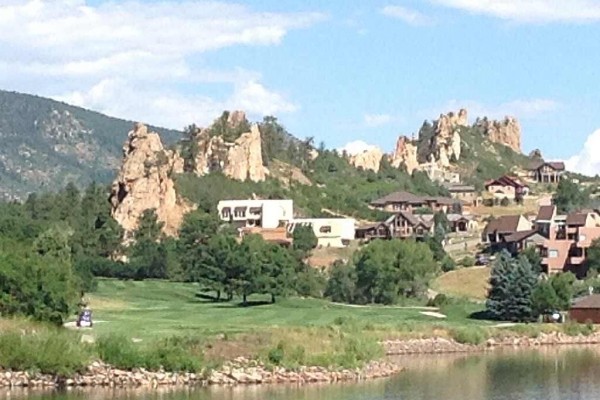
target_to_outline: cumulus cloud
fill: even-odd
[[[366,114],[364,117],[364,122],[367,127],[376,127],[385,125],[390,123],[393,121],[393,117],[391,115],[387,114]]]
[[[600,20],[600,1],[596,0],[429,0],[435,3],[449,7],[466,11],[474,14],[485,15],[511,21],[523,23],[576,23],[595,22]]]
[[[377,148],[377,146],[369,144],[361,140],[356,140],[358,141],[353,141],[348,143],[343,147],[338,149],[339,152],[345,152],[350,155],[354,155],[362,153]]]
[[[536,118],[557,110],[561,105],[553,99],[533,98],[535,99],[518,99],[506,102],[495,104],[488,104],[472,100],[451,100],[441,107],[436,110],[437,113],[452,111],[456,111],[463,107],[467,109],[470,117],[483,117],[485,116],[489,118],[500,119],[506,116],[512,116],[523,120]]]
[[[401,6],[395,5],[390,5],[383,7],[380,11],[382,14],[392,18],[398,19],[410,25],[417,26],[429,25],[433,23],[432,19],[420,12],[412,9]]]
[[[600,149],[600,128],[588,136],[584,145],[578,154],[571,157],[565,162],[567,169],[587,175],[593,175],[600,174],[600,152],[596,149]]]
[[[76,101],[78,105],[94,108],[121,117],[135,118],[139,115],[149,115],[171,122],[170,127],[180,127],[191,122],[204,123],[208,120],[183,120],[191,114],[204,114],[203,110],[191,112],[196,106],[243,107],[257,114],[294,111],[298,108],[283,96],[262,83],[260,73],[233,66],[230,70],[215,70],[203,64],[202,54],[233,46],[271,46],[279,44],[290,30],[307,28],[325,18],[319,13],[270,13],[254,11],[244,5],[207,1],[186,0],[155,2],[130,1],[93,3],[85,0],[57,0],[50,2],[38,0],[20,1],[0,0],[0,53],[3,59],[0,63],[0,83],[15,90],[28,91],[63,99]],[[215,83],[227,85],[229,93],[225,98],[211,99],[194,93],[196,84]],[[166,108],[150,114],[149,103],[164,104]],[[169,105],[174,109],[169,116]]]

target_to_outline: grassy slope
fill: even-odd
[[[380,306],[356,307],[336,304],[323,300],[294,298],[282,300],[275,304],[267,304],[249,307],[240,307],[235,303],[216,303],[197,297],[197,287],[192,284],[151,281],[140,282],[128,281],[101,280],[97,292],[90,296],[91,307],[94,311],[94,319],[98,321],[93,330],[94,335],[101,335],[105,333],[119,333],[143,339],[171,335],[210,335],[222,333],[241,333],[280,327],[284,328],[305,327],[327,327],[341,317],[355,319],[364,324],[376,325],[386,329],[404,329],[406,324],[417,326],[421,325],[442,324],[456,325],[481,323],[466,319],[468,313],[476,310],[477,306],[464,310],[460,308],[444,310],[450,314],[448,320],[443,322],[434,318],[422,315],[418,309]],[[249,300],[268,300],[259,295]]]
[[[445,273],[436,279],[433,284],[433,289],[441,293],[453,296],[477,300],[485,300],[487,294],[488,282],[490,275],[490,269],[486,267],[473,267],[471,268],[465,268]]]

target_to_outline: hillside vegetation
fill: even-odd
[[[17,198],[24,199],[29,192],[52,190],[58,187],[62,187],[71,181],[81,186],[93,181],[107,183],[112,180],[121,160],[123,143],[126,133],[132,128],[133,122],[122,120],[46,98],[0,90],[0,137],[2,144],[0,151],[0,198],[9,199]],[[165,142],[171,143],[180,137],[180,133],[172,130],[152,128],[160,133]]]

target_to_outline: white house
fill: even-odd
[[[318,238],[318,247],[346,247],[355,237],[355,232],[356,220],[348,218],[305,218],[303,219],[295,219],[288,224],[288,232],[293,233],[296,226],[311,226],[315,235]]]
[[[273,229],[287,225],[293,218],[293,200],[258,200],[251,199],[247,200],[223,200],[219,202],[217,207],[220,220],[237,223],[243,227],[260,227],[266,229]]]

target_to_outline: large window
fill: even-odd
[[[548,252],[548,257],[551,258],[557,258],[558,256],[558,250],[554,249],[550,249]]]
[[[320,227],[319,231],[322,233],[331,233],[331,226],[324,226]]]

